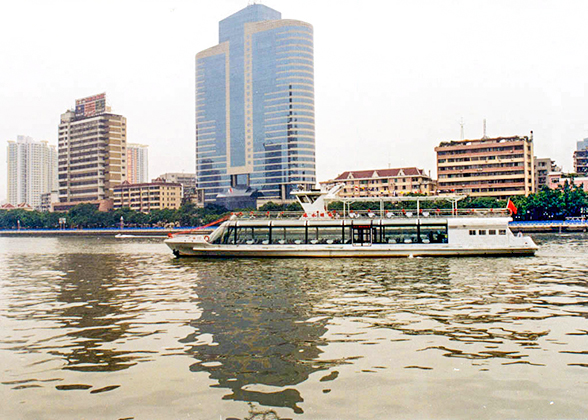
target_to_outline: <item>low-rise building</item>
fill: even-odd
[[[13,205],[9,203],[7,203],[0,206],[0,210],[4,210],[8,211],[13,210],[17,210],[34,211],[33,207],[26,203],[21,203],[17,205]]]
[[[102,199],[100,200],[84,201],[83,203],[79,202],[72,201],[66,202],[51,202],[51,212],[68,212],[73,208],[81,204],[90,205],[94,206],[98,211],[103,212],[107,212],[113,209],[113,199]]]
[[[438,189],[440,194],[464,194],[475,197],[493,197],[499,199],[506,199],[512,196],[521,195],[526,196],[535,191],[534,184],[535,180],[533,158],[533,140],[531,131],[531,136],[518,136],[442,142],[435,149],[437,156]]]
[[[414,167],[401,168],[378,169],[355,171],[345,171],[334,179],[319,183],[327,189],[343,183],[344,187],[339,191],[339,196],[343,198],[360,197],[371,197],[392,196],[413,193],[417,193],[430,195],[435,193],[435,183],[427,173],[422,169]]]
[[[196,205],[196,207],[202,208],[205,204],[205,190],[201,188],[197,188],[193,187],[187,188],[184,185],[183,194],[183,203],[186,203],[190,202]]]
[[[183,185],[185,189],[196,188],[196,177],[195,173],[185,173],[165,173],[157,177],[167,182],[179,183]]]
[[[534,157],[535,179],[535,192],[541,191],[541,188],[548,185],[547,181],[547,177],[549,173],[560,171],[553,160],[549,158],[540,158]]]
[[[553,172],[547,175],[547,186],[552,189],[555,189],[564,186],[566,182],[570,185],[574,185],[582,187],[584,191],[588,191],[588,177],[582,175],[578,176],[575,174],[570,174],[559,172]]]
[[[41,195],[41,199],[40,206],[39,210],[43,212],[52,212],[53,210],[52,204],[54,203],[58,203],[59,201],[59,196],[58,191],[51,191],[53,192],[48,192]]]
[[[126,207],[136,211],[147,212],[157,209],[162,209],[166,208],[173,209],[177,209],[181,206],[182,198],[182,185],[178,183],[165,182],[162,178],[156,178],[153,182],[147,183],[132,184],[125,182],[114,188],[114,203],[113,208],[118,209]]]

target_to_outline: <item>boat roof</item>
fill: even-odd
[[[228,226],[251,227],[262,227],[266,226],[279,227],[298,227],[309,226],[318,227],[322,226],[326,227],[331,226],[367,226],[371,225],[376,226],[414,226],[418,224],[422,226],[445,225],[458,228],[490,227],[507,226],[511,218],[505,217],[454,217],[446,218],[433,217],[429,218],[401,218],[389,219],[385,218],[331,219],[276,219],[272,218],[256,219],[234,219],[223,223]]]

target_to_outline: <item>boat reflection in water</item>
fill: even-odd
[[[319,279],[313,280],[299,272],[276,270],[276,275],[271,275],[271,267],[243,264],[238,271],[235,263],[218,261],[209,263],[206,271],[200,269],[193,289],[199,298],[198,305],[202,310],[202,316],[190,324],[196,331],[180,341],[190,346],[187,352],[199,361],[189,368],[194,372],[206,371],[219,383],[212,386],[230,389],[231,393],[223,397],[228,400],[252,402],[271,407],[289,407],[296,413],[303,413],[298,404],[305,400],[294,386],[307,380],[311,374],[345,362],[345,360],[318,361],[322,352],[320,347],[325,344],[321,338],[326,332],[327,317],[315,318],[315,307],[317,303],[316,293],[323,287],[331,288]]]

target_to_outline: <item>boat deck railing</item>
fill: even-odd
[[[422,218],[440,218],[463,217],[508,217],[511,215],[509,209],[473,208],[460,208],[458,209],[417,209],[407,209],[373,210],[352,210],[344,213],[338,210],[331,210],[324,213],[316,214],[307,214],[301,211],[267,211],[235,212],[231,214],[238,218],[249,219],[258,219],[262,218],[273,219],[323,219],[327,218],[342,219],[399,219]]]

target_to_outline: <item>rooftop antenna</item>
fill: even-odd
[[[483,139],[487,139],[488,137],[487,138],[486,125],[486,119],[484,119],[483,122]]]
[[[460,139],[463,140],[464,140],[464,121],[462,116],[460,123],[460,129],[461,127],[460,134]]]

